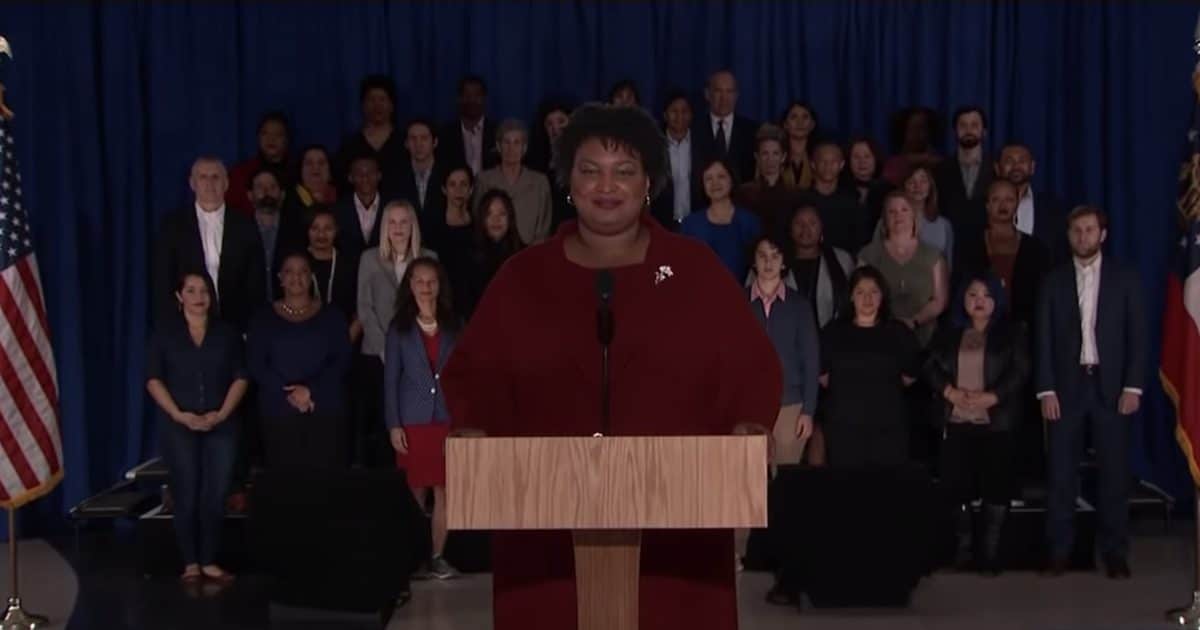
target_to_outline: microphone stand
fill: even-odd
[[[599,302],[597,313],[597,337],[601,347],[601,429],[595,436],[607,435],[610,431],[611,425],[611,386],[610,363],[610,347],[614,330],[613,314],[611,308],[611,300],[613,292],[613,281],[611,273],[607,270],[597,273],[597,291]]]

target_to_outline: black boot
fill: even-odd
[[[1008,509],[1008,505],[984,505],[984,512],[985,521],[983,536],[983,557],[980,567],[982,573],[991,576],[999,576],[1002,571],[1002,563],[999,556],[999,549],[1003,526]]]
[[[972,546],[973,540],[973,524],[971,506],[967,504],[958,506],[956,510],[956,549],[953,567],[959,571],[970,571],[973,552]]]

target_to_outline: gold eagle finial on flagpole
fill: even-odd
[[[4,93],[5,89],[4,85],[0,82],[0,115],[5,119],[10,120],[14,117],[14,113],[6,104],[4,98]],[[13,57],[11,46],[6,38],[0,35],[0,55],[6,56],[11,60]]]

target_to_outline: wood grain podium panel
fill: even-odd
[[[449,529],[457,530],[724,529],[766,526],[768,466],[766,435],[734,436],[591,437],[505,438],[458,437],[447,439],[447,500]]]

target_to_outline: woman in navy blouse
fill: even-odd
[[[454,312],[446,271],[435,259],[423,256],[410,264],[400,284],[397,303],[397,313],[387,333],[384,363],[385,419],[397,457],[397,465],[406,470],[408,483],[419,505],[425,506],[431,489],[434,501],[432,520],[432,556],[421,574],[443,579],[454,577],[458,572],[442,556],[447,536],[444,444],[449,432],[449,415],[440,382],[441,371],[453,351],[461,321]]]
[[[226,322],[210,316],[211,292],[203,273],[186,273],[177,285],[176,295],[181,316],[167,320],[150,338],[147,366],[147,390],[158,406],[162,455],[167,466],[173,500],[176,537],[185,565],[181,578],[188,583],[207,578],[217,582],[229,582],[233,577],[215,563],[227,493],[231,484],[237,452],[238,423],[235,412],[248,386],[243,368],[240,336]]]
[[[692,212],[681,223],[680,233],[701,240],[710,246],[741,285],[749,267],[747,253],[754,239],[762,233],[761,221],[752,212],[735,206],[731,198],[733,190],[732,167],[723,159],[713,159],[704,164],[701,173],[704,191],[710,205],[704,212]]]
[[[258,387],[258,398],[267,466],[274,468],[317,467],[332,468],[344,466],[346,457],[344,420],[345,406],[343,379],[350,357],[350,343],[345,316],[336,308],[325,306],[313,293],[313,274],[307,254],[292,254],[284,259],[280,275],[283,297],[252,319],[247,339],[247,365]]]

